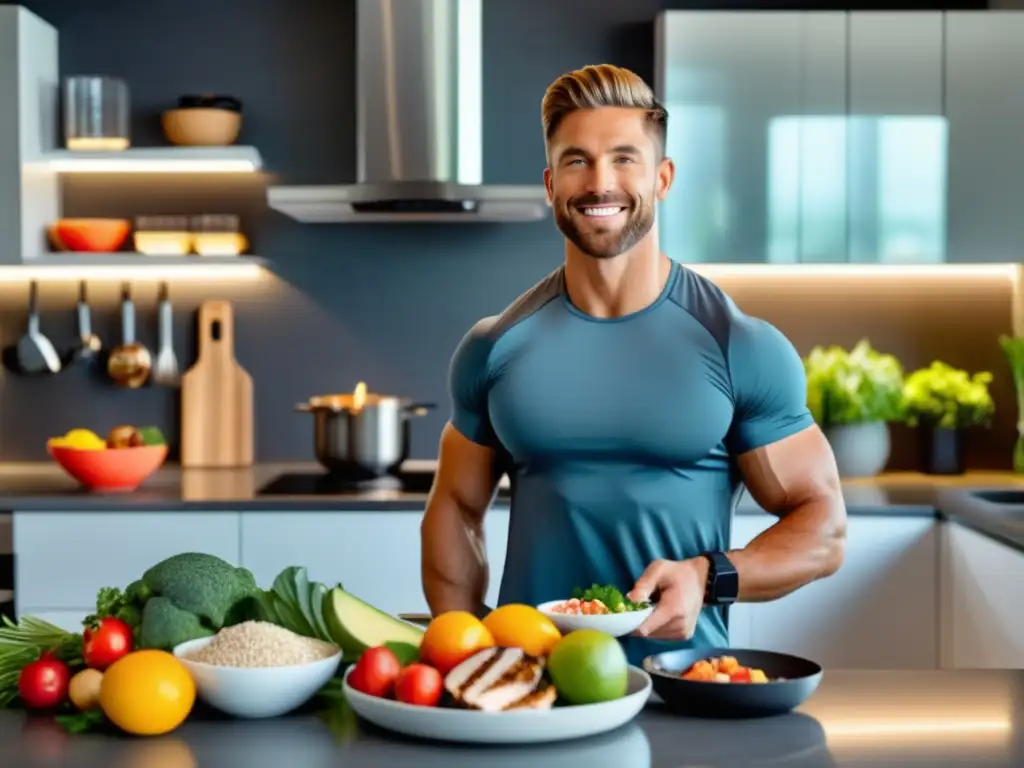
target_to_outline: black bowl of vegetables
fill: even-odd
[[[654,689],[669,710],[691,717],[722,718],[752,718],[784,714],[803,704],[816,690],[823,675],[823,668],[815,662],[787,654],[765,651],[741,649],[709,649],[705,648],[669,651],[644,658],[643,667],[651,676]]]

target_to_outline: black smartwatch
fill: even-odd
[[[700,555],[708,560],[709,566],[705,591],[705,605],[730,605],[738,600],[739,586],[738,572],[727,556],[722,552],[706,552]]]

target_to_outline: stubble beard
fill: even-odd
[[[596,259],[609,259],[614,258],[630,250],[650,232],[654,225],[655,213],[653,205],[639,196],[634,199],[612,198],[589,195],[572,199],[564,204],[557,201],[553,207],[556,225],[561,232],[583,254]],[[583,214],[577,210],[583,206],[599,207],[603,205],[613,205],[626,207],[627,221],[618,228],[602,225],[600,221],[588,222],[583,220]]]

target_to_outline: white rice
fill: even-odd
[[[247,668],[262,668],[301,665],[324,659],[337,653],[337,648],[328,643],[296,634],[284,628],[267,622],[247,621],[219,631],[210,643],[186,656],[189,660],[219,666]]]

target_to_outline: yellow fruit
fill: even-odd
[[[142,650],[127,654],[108,668],[103,676],[100,694],[100,706],[109,720],[126,732],[137,735],[160,735],[174,730],[184,721],[191,711],[195,701],[195,685],[186,668],[170,653],[157,650]]]
[[[483,621],[484,626],[490,631],[497,645],[519,648],[528,654],[536,656],[547,656],[562,636],[554,623],[535,608],[522,604],[507,604],[490,612]]]
[[[89,429],[72,429],[62,437],[62,446],[72,448],[79,450],[103,450],[107,448],[107,442]]]

